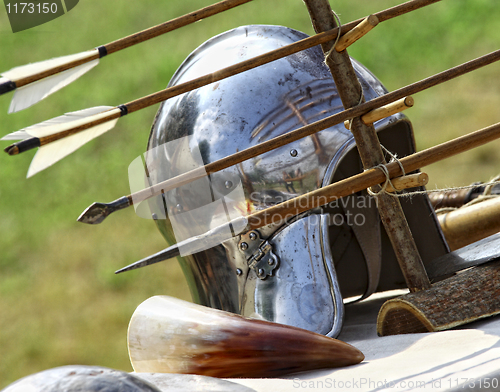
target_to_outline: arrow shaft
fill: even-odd
[[[89,53],[88,57],[72,61],[45,71],[10,82],[15,83],[15,87],[10,86],[10,88],[5,87],[5,91],[0,90],[0,94],[26,85],[97,59],[107,54],[110,54],[156,37],[214,15],[249,2],[253,0],[226,0],[203,8],[139,32],[101,46],[94,53]],[[441,0],[411,0],[406,3],[381,11],[375,14],[381,22],[437,2]],[[343,34],[350,30],[360,23],[363,19],[359,19],[343,26],[341,32]],[[338,34],[336,29],[332,31],[330,39]]]
[[[94,119],[64,131],[41,137],[33,137],[19,141],[7,147],[4,151],[11,155],[17,155],[21,153],[37,147],[41,147],[50,143],[92,128],[104,123],[109,122],[122,116],[127,113],[123,111],[118,107],[103,112],[97,116],[93,116]]]
[[[382,171],[377,169],[371,169],[361,173],[279,204],[254,213],[245,217],[248,222],[245,231],[255,229],[272,223],[277,224],[283,223],[290,216],[294,216],[309,210],[319,207],[328,203],[384,182],[386,178]],[[410,172],[485,144],[500,138],[500,122],[477,131],[402,158],[397,162],[393,162],[386,165],[390,178],[402,175],[401,164],[405,172]],[[119,273],[157,263],[180,255],[179,246],[183,245],[180,243],[121,269],[114,273]],[[184,243],[192,242],[194,247],[197,239],[193,237],[184,241]]]
[[[277,223],[276,218],[281,222],[290,214],[296,215],[338,199],[355,193],[384,182],[386,178],[382,171],[378,169],[370,169],[359,174],[348,178],[274,206],[247,216],[249,229],[255,229],[271,223]],[[396,162],[386,164],[390,179],[391,178],[403,175],[400,164],[404,166],[405,174],[480,146],[500,138],[500,122],[488,127],[412,154],[400,159]]]
[[[220,80],[251,69],[297,52],[307,49],[323,42],[327,42],[337,35],[338,29],[316,35],[278,49],[222,69],[218,71],[195,79],[191,81],[174,86],[168,88],[119,106],[124,109],[121,115],[134,112],[164,101],[168,99]],[[115,115],[111,115],[87,124],[82,125],[48,136],[39,138],[39,145],[41,146],[90,128],[119,117]],[[30,141],[28,149],[28,140],[12,144],[6,150],[11,155],[16,155],[21,152],[26,151],[30,148],[34,148],[35,144]]]
[[[204,176],[224,169],[303,138],[352,118],[360,116],[372,110],[434,86],[500,60],[500,50],[491,53],[447,70],[359,105],[326,118],[261,143],[257,145],[238,152],[194,170],[172,178],[130,195],[135,202],[141,201],[158,194],[162,191],[167,191],[200,178]]]
[[[67,62],[58,66],[48,69],[44,71],[21,78],[14,80],[13,83],[15,83],[16,88],[19,88],[37,81],[76,67],[94,60],[99,59],[100,55],[98,50],[94,50],[96,51],[89,52],[89,55],[83,58]]]
[[[327,42],[337,37],[338,33],[338,27],[331,30],[326,31],[274,50],[230,66],[208,75],[203,76],[182,84],[177,85],[125,104],[130,113],[161,102],[173,97],[218,81],[279,59]],[[373,14],[378,17],[380,22],[385,21],[434,3],[441,0],[412,0],[400,5]],[[341,26],[341,35],[351,30],[364,20],[364,17]]]
[[[107,54],[110,54],[156,37],[179,28],[251,1],[253,0],[225,0],[220,2],[147,29],[101,46],[87,57],[65,63],[56,67],[22,78],[10,81],[9,85],[5,84],[0,90],[0,94],[13,90],[45,78],[100,58]],[[413,0],[375,14],[381,22],[417,9],[434,3],[441,0]],[[341,32],[343,34],[355,27],[363,19],[359,19],[343,26]],[[337,28],[331,33],[336,36]]]
[[[39,138],[40,142],[40,146],[42,146],[52,142],[72,135],[94,127],[95,126],[111,121],[122,116],[123,113],[112,110],[110,110],[108,115],[105,115],[100,118],[93,121],[89,122],[59,133]]]
[[[195,170],[200,172],[191,171],[158,184],[151,188],[147,188],[129,196],[139,201],[156,195],[160,192],[169,190],[202,177],[204,174],[201,170],[211,173],[216,172],[303,138],[352,118],[360,116],[372,110],[435,86],[500,60],[500,49],[444,71],[359,105],[318,121],[236,153]],[[165,100],[165,96],[172,97],[191,90],[193,83],[211,83],[213,73],[183,84],[171,87],[149,96],[118,107],[124,109],[120,112],[110,111],[109,115],[103,116],[96,120],[49,136],[39,138],[42,146],[51,142],[112,120],[129,113]],[[6,150],[11,156],[27,149],[23,147],[18,149],[14,146],[30,143],[31,148],[37,146],[28,139],[8,146]],[[236,65],[222,69],[214,74],[225,74],[229,68],[233,72],[238,73],[243,71],[234,72],[238,65],[256,60],[254,58]],[[262,56],[266,56],[277,51],[272,51]],[[286,46],[277,50],[279,51],[286,49]]]
[[[107,54],[110,54],[156,37],[185,26],[230,9],[249,2],[253,0],[225,0],[214,4],[195,11],[139,32],[103,45],[107,52]]]
[[[173,86],[163,90],[138,99],[125,104],[129,113],[137,111],[179,95],[235,75],[299,52],[328,41],[337,36],[338,28],[330,31],[312,36],[296,42],[241,62],[181,84]]]
[[[35,74],[13,80],[10,81],[15,86],[10,85],[0,89],[0,94],[16,89],[37,81],[100,58],[104,56],[143,42],[192,23],[251,1],[253,0],[225,0],[220,2],[174,19],[131,35],[98,47],[86,57],[71,61],[65,63]]]
[[[179,95],[234,75],[271,62],[281,58],[329,41],[337,37],[339,27],[331,30],[312,36],[283,47],[263,54],[185,83],[179,84],[119,106],[125,110],[122,115],[140,110]],[[375,14],[381,22],[437,2],[441,0],[412,0],[406,3],[385,10]],[[41,138],[39,144],[41,146],[117,118],[117,115],[102,118],[89,124],[81,125],[72,129]],[[34,148],[37,145],[30,140],[29,147],[22,145],[28,141],[21,141],[10,146],[5,150],[11,155],[15,155],[30,148]],[[222,3],[232,7],[251,0],[232,0],[226,2],[216,3],[210,12],[214,12],[219,7],[223,7]],[[347,32],[364,20],[363,18],[341,26],[341,32]],[[329,126],[306,132],[312,132],[283,143],[285,144],[309,135]],[[165,27],[170,22],[158,26],[158,31],[148,33],[160,35],[159,30],[173,27]],[[177,19],[193,20],[194,15],[189,14]],[[236,163],[260,154],[260,153],[242,159]],[[207,10],[200,14],[207,17]],[[346,120],[356,115],[339,120]],[[280,144],[273,148],[277,148],[283,144]],[[80,59],[77,64],[82,64]],[[173,25],[179,25],[179,21]],[[97,50],[95,55],[99,57]],[[243,150],[241,156],[245,155]],[[213,169],[217,171],[223,169]],[[289,137],[287,134],[282,136]],[[201,12],[202,10],[193,13]]]

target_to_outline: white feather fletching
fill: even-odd
[[[21,94],[16,92],[10,106],[9,113],[21,110],[32,105],[52,93],[72,82],[98,64],[99,60],[97,59],[90,62],[41,80],[19,88],[18,91],[23,90]],[[73,61],[89,59],[98,53],[97,49],[92,50],[30,64],[14,68],[1,74],[2,78],[8,80],[15,82],[19,80],[60,66]],[[30,92],[30,86],[33,86],[34,91]],[[28,103],[23,103],[28,98]],[[62,77],[56,77],[61,75],[65,75]]]
[[[9,108],[9,113],[13,113],[27,108],[35,104],[55,92],[68,85],[89,71],[99,63],[98,59],[92,61],[32,83],[16,89]]]
[[[119,118],[114,119],[86,130],[44,145],[39,148],[30,165],[27,176],[28,178],[52,165],[56,162],[73,152],[91,140],[103,134],[115,126]],[[102,117],[102,113],[86,118],[91,121]],[[120,112],[119,108],[105,113],[108,114],[115,111]]]
[[[28,133],[23,130],[19,130],[19,131],[14,132],[7,135],[0,139],[1,140],[22,140],[32,137]]]
[[[14,82],[37,73],[43,72],[70,62],[90,58],[98,53],[97,48],[92,50],[70,55],[55,58],[25,65],[13,68],[11,70],[0,73],[3,77]]]
[[[119,112],[119,110],[112,106],[98,106],[65,114],[31,126],[21,129],[30,135],[36,137],[43,137],[65,131],[72,128],[106,116],[112,114],[111,109],[114,109]]]

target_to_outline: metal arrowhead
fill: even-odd
[[[107,216],[114,212],[132,205],[132,204],[127,196],[124,196],[110,203],[94,203],[87,208],[78,218],[77,221],[84,223],[91,224],[98,224],[102,222]]]

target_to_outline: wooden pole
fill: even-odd
[[[426,273],[424,266],[398,199],[382,192],[377,197],[377,204],[381,219],[393,247],[397,259],[408,287],[413,292],[428,289],[431,285]],[[329,67],[337,87],[341,99],[345,108],[356,107],[364,101],[362,89],[355,73],[347,51],[338,52],[332,49],[335,43],[331,41],[321,45],[326,56],[326,63]],[[351,131],[355,139],[361,160],[365,169],[369,169],[382,164],[387,164],[374,127],[363,123],[359,117],[354,117],[351,123]],[[336,27],[336,22],[329,4],[328,0],[304,0],[310,14],[315,31],[320,32],[330,30]]]

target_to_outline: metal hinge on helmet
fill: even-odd
[[[242,235],[238,246],[241,251],[245,254],[248,266],[250,269],[254,270],[258,278],[263,280],[273,275],[274,271],[279,265],[279,258],[272,252],[272,244],[268,241],[262,239],[259,232],[255,230],[249,232]]]

